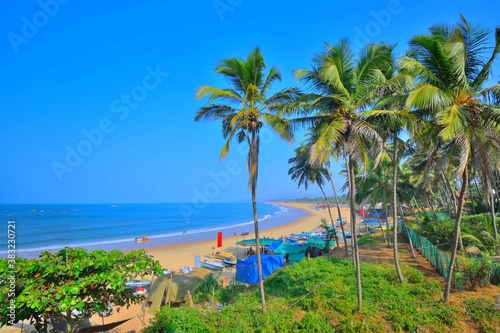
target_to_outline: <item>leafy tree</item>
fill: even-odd
[[[260,50],[257,46],[248,56],[246,60],[238,58],[230,58],[224,59],[216,66],[215,73],[223,75],[230,82],[231,88],[221,89],[203,85],[198,88],[196,100],[210,95],[208,104],[217,99],[221,104],[210,104],[200,109],[195,117],[195,121],[204,120],[213,121],[222,120],[223,136],[227,140],[220,155],[221,159],[225,158],[229,151],[231,141],[236,136],[238,143],[247,142],[249,146],[247,165],[250,171],[248,187],[248,191],[252,190],[252,196],[256,245],[259,249],[259,234],[256,195],[258,172],[258,162],[260,142],[258,137],[263,124],[269,125],[282,139],[293,142],[293,135],[291,125],[282,116],[277,114],[277,110],[280,105],[294,100],[301,95],[297,88],[290,88],[279,91],[268,97],[272,84],[277,80],[281,81],[281,73],[274,65],[265,76],[266,65]],[[265,298],[260,254],[257,250],[257,260],[262,306],[262,311],[266,313]]]
[[[83,316],[88,317],[108,307],[110,303],[116,306],[125,307],[139,303],[144,300],[144,296],[134,295],[132,290],[125,285],[130,279],[151,274],[157,274],[163,271],[158,261],[154,260],[142,250],[132,251],[127,254],[117,250],[107,252],[103,250],[97,250],[90,252],[81,248],[67,248],[53,254],[47,251],[42,252],[39,259],[16,258],[15,267],[15,299],[9,295],[9,284],[2,281],[0,292],[0,322],[3,326],[13,319],[9,317],[9,310],[10,299],[14,299],[15,309],[15,322],[26,320],[33,320],[38,331],[47,333],[47,319],[62,314],[70,326],[77,320],[71,313],[74,309],[82,312]],[[6,259],[0,259],[0,274],[2,280],[11,275],[12,268]]]
[[[294,157],[290,158],[288,162],[292,165],[288,173],[294,181],[298,181],[298,188],[303,184],[306,191],[309,183],[313,184],[316,183],[319,187],[325,199],[327,206],[332,226],[332,231],[335,235],[336,241],[338,246],[338,239],[335,230],[335,223],[332,216],[329,202],[323,187],[326,182],[329,178],[329,174],[327,168],[313,164],[310,160],[309,155],[309,147],[305,146],[302,146],[294,150],[296,154]],[[339,223],[342,223],[341,219]]]
[[[400,62],[402,70],[412,74],[418,81],[407,97],[407,106],[428,111],[431,119],[422,132],[429,134],[438,132],[441,140],[446,143],[446,149],[448,156],[455,154],[460,157],[457,169],[457,178],[461,178],[462,182],[455,221],[454,242],[443,299],[448,303],[453,272],[460,234],[460,226],[465,194],[468,182],[468,168],[472,162],[480,174],[485,189],[485,196],[488,200],[491,195],[491,152],[498,149],[498,123],[500,116],[500,108],[489,103],[483,98],[489,94],[497,94],[500,88],[499,84],[486,88],[482,87],[490,76],[492,63],[500,51],[500,28],[496,28],[495,44],[489,57],[485,57],[487,37],[490,31],[481,25],[468,23],[463,16],[455,26],[439,25],[430,28],[429,33],[412,38],[410,44],[414,49],[414,57],[404,56]]]
[[[366,46],[356,57],[349,42],[345,38],[333,46],[327,45],[326,51],[322,52],[313,60],[312,69],[295,71],[297,78],[310,86],[312,92],[301,97],[297,102],[288,104],[283,110],[284,114],[307,115],[291,120],[297,126],[312,126],[319,137],[312,147],[311,157],[314,162],[324,150],[338,151],[342,150],[348,170],[351,230],[354,245],[353,252],[356,268],[358,299],[358,311],[362,306],[362,296],[355,207],[355,181],[354,172],[355,164],[359,163],[366,166],[369,158],[370,147],[377,151],[381,148],[381,140],[376,131],[359,115],[359,111],[363,110],[373,102],[370,92],[377,86],[380,69],[380,64],[387,60],[386,44],[377,45],[371,44]],[[375,158],[378,162],[378,157],[374,154]]]

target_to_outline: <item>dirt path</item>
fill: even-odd
[[[398,238],[398,250],[400,261],[411,267],[416,268],[427,276],[440,281],[444,286],[444,279],[430,263],[415,249],[416,258],[412,258],[409,244],[403,236],[399,235]],[[390,249],[384,241],[381,233],[373,233],[373,238],[382,243],[370,244],[366,244],[359,246],[360,250],[360,260],[366,262],[372,263],[383,262],[394,262],[394,257],[392,243]],[[343,243],[333,251],[333,256],[340,258],[344,257],[345,252]]]

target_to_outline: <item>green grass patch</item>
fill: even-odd
[[[380,238],[376,238],[372,235],[363,235],[359,237],[358,238],[358,244],[359,246],[367,244],[374,244],[383,243],[383,240]]]
[[[446,305],[441,302],[442,288],[438,282],[428,278],[419,271],[402,264],[402,271],[407,283],[400,284],[393,266],[389,264],[376,264],[362,263],[363,309],[361,313],[357,313],[357,299],[355,269],[350,261],[323,257],[301,262],[277,271],[265,281],[267,305],[267,314],[262,314],[260,307],[260,294],[258,288],[253,287],[244,291],[241,286],[224,292],[220,289],[216,294],[216,302],[222,302],[223,297],[227,301],[220,311],[207,307],[203,311],[185,306],[176,309],[164,307],[143,331],[147,333],[166,332],[249,332],[257,328],[256,332],[347,332],[428,331],[437,332],[458,329],[456,322],[464,313],[460,308]],[[494,315],[485,310],[490,305],[485,305],[482,310],[468,311],[474,321]]]

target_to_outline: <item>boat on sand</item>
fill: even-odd
[[[222,264],[218,262],[213,262],[203,261],[205,262],[201,262],[201,266],[205,268],[219,271],[223,270],[225,266]]]

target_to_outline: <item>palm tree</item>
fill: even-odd
[[[379,73],[379,64],[385,60],[386,54],[383,49],[386,45],[377,45],[371,44],[364,48],[356,59],[348,40],[343,39],[333,46],[327,45],[327,49],[313,60],[312,70],[295,70],[296,77],[310,86],[312,93],[307,94],[294,103],[288,104],[283,110],[284,114],[306,115],[292,120],[295,126],[312,126],[318,135],[318,139],[311,148],[311,158],[314,162],[324,150],[337,151],[342,150],[348,170],[348,180],[349,184],[351,231],[353,239],[353,252],[356,269],[358,302],[358,311],[362,306],[362,295],[355,209],[355,187],[354,168],[357,163],[367,164],[369,152],[369,147],[380,148],[380,136],[357,113],[370,104],[369,93],[376,84]],[[374,141],[379,144],[371,145]]]
[[[348,258],[349,254],[346,235],[342,219],[342,216],[337,195],[336,189],[334,183],[333,178],[330,171],[330,158],[334,158],[337,162],[339,153],[337,150],[323,149],[326,147],[319,148],[315,145],[315,153],[317,156],[313,163],[316,165],[324,165],[324,166],[328,173],[328,177],[330,180],[334,195],[335,201],[337,208],[338,217],[340,225],[344,243],[345,257]],[[303,143],[309,147],[309,159],[310,157],[310,149],[315,143],[318,137],[318,133],[314,133],[314,127],[308,131],[306,138]],[[338,239],[337,240],[337,244],[339,244]]]
[[[249,172],[248,190],[252,192],[253,211],[256,243],[256,248],[259,249],[259,234],[256,195],[258,173],[259,141],[260,130],[264,124],[269,125],[282,139],[293,141],[293,134],[290,125],[282,116],[277,114],[277,109],[281,104],[295,100],[301,94],[297,88],[290,88],[279,91],[268,97],[272,84],[277,80],[281,81],[281,73],[274,65],[265,76],[266,66],[262,54],[257,46],[245,59],[237,58],[230,58],[224,59],[218,63],[215,69],[215,74],[221,74],[230,82],[231,88],[221,89],[204,85],[199,87],[196,94],[196,100],[209,95],[208,104],[217,99],[221,104],[210,104],[201,108],[195,117],[195,121],[204,120],[213,121],[222,120],[223,137],[227,140],[220,155],[221,159],[225,158],[229,151],[231,141],[235,135],[238,143],[247,142],[249,146],[247,165]],[[261,264],[260,251],[257,251],[257,259],[260,288],[263,312],[266,313],[266,307]]]
[[[329,178],[329,171],[323,166],[314,165],[309,158],[309,147],[303,145],[296,149],[295,150],[295,156],[289,159],[289,164],[293,164],[288,173],[294,181],[298,181],[298,188],[303,184],[306,191],[309,183],[313,184],[316,183],[319,187],[325,199],[332,225],[332,230],[335,234],[336,242],[338,245],[338,239],[335,230],[335,223],[332,216],[328,199],[323,188],[324,185]]]
[[[498,146],[498,127],[500,108],[487,103],[484,97],[492,93],[498,94],[500,88],[498,84],[488,88],[482,88],[490,74],[491,67],[500,50],[500,28],[496,28],[495,44],[492,52],[487,60],[484,56],[487,49],[484,45],[490,31],[479,24],[469,24],[462,15],[460,20],[455,26],[439,25],[430,28],[429,34],[416,36],[409,42],[415,51],[415,57],[404,56],[400,62],[401,68],[417,78],[417,82],[407,99],[407,106],[422,110],[428,110],[431,116],[431,120],[424,130],[431,134],[431,129],[436,129],[441,140],[446,143],[445,151],[448,155],[458,152],[457,178],[462,178],[460,194],[456,214],[453,246],[443,298],[448,303],[460,233],[460,224],[468,181],[468,168],[472,163],[479,172],[485,189],[485,197],[489,198],[491,194],[491,162],[489,146]]]
[[[391,204],[392,208],[393,224],[393,249],[395,265],[398,277],[401,283],[405,282],[401,272],[398,255],[397,230],[398,225],[397,204],[397,172],[399,164],[398,159],[399,148],[398,147],[400,143],[399,134],[408,129],[411,135],[415,118],[409,109],[405,108],[407,93],[412,79],[406,75],[397,75],[397,65],[393,52],[394,46],[388,46],[382,48],[386,52],[385,61],[380,65],[378,80],[378,87],[371,92],[378,101],[374,106],[374,110],[362,112],[367,120],[371,122],[374,127],[385,141],[392,141],[393,145],[392,156],[392,200]]]

